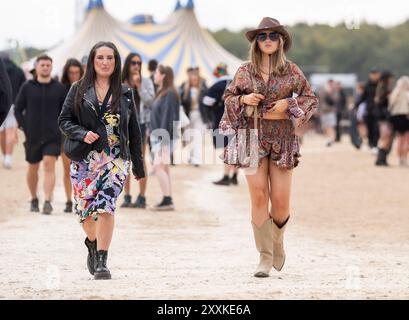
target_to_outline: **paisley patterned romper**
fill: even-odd
[[[99,213],[115,214],[116,204],[117,199],[121,192],[129,171],[130,162],[120,158],[120,113],[113,114],[109,112],[110,104],[107,104],[108,111],[104,113],[103,120],[106,128],[109,146],[99,153],[96,151],[91,151],[85,159],[80,161],[72,161],[70,171],[71,183],[72,181],[76,213],[78,214],[81,223],[90,216],[97,221]]]
[[[295,168],[298,164],[301,156],[298,138],[295,134],[295,126],[305,124],[317,109],[318,101],[303,73],[295,63],[287,60],[283,74],[271,78],[270,83],[266,84],[260,75],[253,75],[250,63],[244,63],[238,70],[233,80],[225,91],[225,110],[219,125],[220,132],[225,135],[230,135],[234,137],[225,148],[223,154],[219,157],[227,164],[234,165],[239,168],[255,168],[259,167],[263,158],[267,157],[280,168],[289,170]],[[265,114],[272,102],[282,99],[288,99],[288,106],[287,114],[289,119],[273,120],[261,119],[255,128],[253,118],[246,117],[244,107],[239,104],[240,96],[249,94],[255,92],[262,93],[269,92],[266,96],[266,103],[259,110],[259,114]]]

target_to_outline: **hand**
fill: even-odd
[[[99,139],[99,135],[91,131],[89,131],[85,137],[83,141],[88,144],[92,144],[93,143],[97,140]]]
[[[252,94],[242,96],[242,102],[247,105],[252,106],[258,106],[260,102],[261,101],[265,99],[265,98],[263,95],[255,93],[250,93]]]
[[[272,104],[274,105],[273,106],[271,110],[272,113],[283,113],[287,111],[288,107],[288,100],[286,99],[280,99],[282,100],[278,100]]]

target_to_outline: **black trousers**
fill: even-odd
[[[335,141],[338,142],[341,140],[342,130],[340,124],[340,123],[342,119],[342,113],[336,113],[336,136]]]
[[[377,145],[379,138],[379,132],[378,121],[377,117],[376,117],[372,115],[367,115],[365,118],[365,123],[367,127],[368,135],[368,139],[369,147],[374,148],[372,147],[377,147]]]

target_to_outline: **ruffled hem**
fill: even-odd
[[[111,211],[113,210],[108,208],[102,209],[99,208],[95,209],[91,210],[93,211],[86,210],[89,211],[84,214],[80,211],[75,212],[78,216],[79,221],[81,224],[87,219],[91,217],[92,217],[94,221],[97,221],[100,214],[105,213],[107,213],[113,216],[115,215],[115,211]]]
[[[253,158],[246,153],[246,156],[240,160],[238,155],[241,152],[238,147],[227,146],[219,157],[225,164],[232,165],[242,169],[249,168],[260,167],[263,158],[268,157],[279,167],[281,168],[290,170],[296,168],[299,164],[299,158],[302,156],[299,148],[298,137],[295,137],[294,141],[291,146],[286,140],[281,143],[279,152],[277,150],[277,146],[272,143],[271,149],[267,150],[259,143],[259,153]]]
[[[298,166],[301,155],[298,137],[294,133],[294,129],[293,122],[289,120],[275,120],[267,122],[266,128],[260,138],[260,132],[256,135],[249,133],[250,130],[245,130],[240,133],[246,132],[246,135],[236,133],[234,138],[230,142],[219,157],[225,164],[234,165],[238,168],[251,168],[260,167],[262,159],[268,156],[278,167],[285,169],[292,169]],[[256,144],[257,148],[251,148],[251,146]]]

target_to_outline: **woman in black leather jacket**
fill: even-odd
[[[70,174],[73,187],[76,212],[79,216],[80,220],[87,235],[85,242],[89,252],[87,262],[89,272],[97,279],[110,279],[111,275],[107,265],[107,256],[112,237],[114,226],[114,217],[117,199],[121,192],[132,160],[132,171],[136,179],[140,179],[145,176],[141,149],[141,134],[136,115],[136,109],[131,88],[121,85],[121,62],[119,52],[113,43],[107,42],[99,42],[92,49],[89,55],[86,72],[83,78],[72,86],[64,104],[59,120],[60,129],[66,135],[65,152],[72,160]]]

